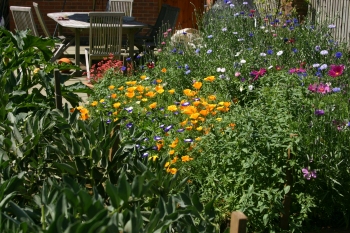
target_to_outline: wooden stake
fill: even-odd
[[[239,211],[236,211],[231,213],[230,231],[230,233],[246,233],[246,227],[248,219],[243,213]]]

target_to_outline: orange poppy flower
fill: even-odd
[[[198,90],[202,87],[202,83],[200,82],[195,82],[193,85],[194,88]]]

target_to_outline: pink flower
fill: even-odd
[[[261,77],[266,73],[266,69],[262,68],[258,71],[255,70],[250,73],[252,76],[255,76],[253,80],[254,81],[255,81],[260,77]]]
[[[301,68],[293,68],[289,70],[290,75],[291,74],[296,73],[300,74],[298,73],[304,73],[307,71],[305,69]]]
[[[240,72],[235,72],[235,77],[238,77],[242,74]]]
[[[305,179],[310,180],[312,178],[316,178],[317,176],[316,170],[309,171],[308,168],[303,168],[302,171],[303,175]]]
[[[344,68],[345,68],[344,65],[332,65],[331,64],[330,69],[328,73],[328,75],[334,78],[339,76],[343,74]]]
[[[310,84],[308,88],[309,91],[314,92],[315,92],[323,94],[329,93],[331,91],[329,85],[322,83],[318,84]]]

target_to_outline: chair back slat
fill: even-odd
[[[110,0],[109,3],[109,11],[114,12],[124,12],[125,14],[125,16],[127,16],[131,17],[132,16],[132,12],[133,0]]]
[[[17,30],[22,31],[20,30],[25,30],[30,29],[33,36],[39,36],[37,29],[35,25],[33,16],[30,7],[12,6],[10,6],[10,9],[12,13],[15,25]]]
[[[50,35],[47,27],[44,21],[43,20],[41,12],[37,3],[35,2],[33,2],[33,6],[37,16],[39,22],[44,33],[46,37],[51,37],[51,35]]]
[[[116,56],[120,56],[121,49],[122,43],[122,19],[125,14],[121,12],[90,12],[89,14],[90,20],[89,49],[90,56],[95,57],[106,57],[112,54]]]

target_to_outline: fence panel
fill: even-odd
[[[333,35],[336,40],[350,44],[350,0],[310,0],[309,11],[315,19],[319,22],[328,22],[333,24],[337,26],[333,31]]]

